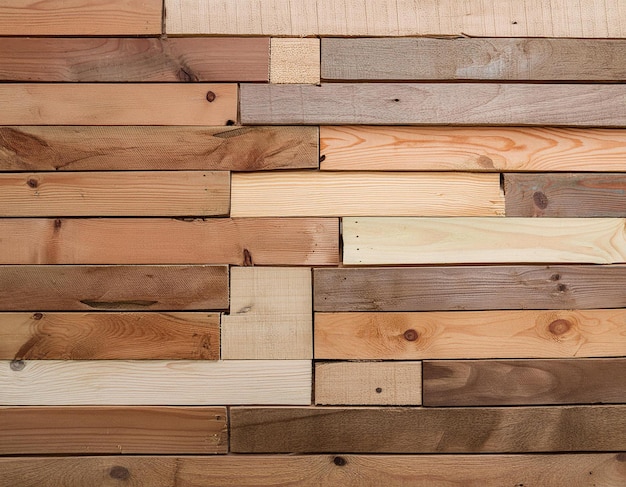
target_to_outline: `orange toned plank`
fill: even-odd
[[[237,121],[237,84],[212,84],[196,83],[174,84],[117,84],[109,83],[61,84],[29,83],[0,83],[0,105],[4,108],[0,114],[0,124],[5,125],[225,125],[230,121]]]

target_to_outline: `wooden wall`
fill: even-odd
[[[626,483],[626,4],[622,0],[414,1],[360,0],[0,0],[0,487],[195,486],[620,487]]]

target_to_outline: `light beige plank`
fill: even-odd
[[[222,339],[222,359],[312,359],[312,277],[310,268],[264,267],[232,267],[231,275],[230,315],[223,315],[221,327]]]
[[[270,50],[270,71],[269,78],[271,83],[320,83],[320,39],[312,38],[272,38]]]

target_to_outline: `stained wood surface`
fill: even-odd
[[[0,42],[5,50],[0,55],[0,79],[4,81],[83,82],[208,82],[240,81],[267,82],[269,66],[269,39],[265,38],[0,38]]]
[[[228,308],[228,266],[128,266],[124,265],[106,266],[53,266],[43,265],[21,266],[1,265],[0,270],[0,308],[4,311],[125,310],[149,311],[154,310],[218,310]]]
[[[40,360],[44,359],[61,360],[126,359],[130,360],[147,359],[218,360],[220,356],[220,314],[187,312],[157,313],[37,313],[0,313],[0,360]]]
[[[161,34],[162,1],[156,0],[3,0],[0,9],[0,35],[134,35]]]
[[[326,362],[315,364],[315,404],[334,405],[420,405],[422,401],[422,371],[421,362]]]
[[[0,240],[0,264],[183,264],[337,265],[339,258],[339,225],[337,219],[313,218],[269,218],[265,219],[183,218],[176,219],[155,218],[33,219],[0,219],[0,233],[12,237]]]
[[[222,316],[221,331],[222,342],[220,355],[224,359],[311,359],[313,354],[312,347],[312,277],[310,268],[267,267],[232,267],[230,279],[230,314]]]
[[[0,453],[6,455],[31,454],[138,454],[228,453],[227,415],[225,407],[78,407],[0,407]],[[40,479],[42,485],[57,484],[52,479]]]
[[[613,173],[593,174],[578,173],[560,174],[512,174],[504,174],[506,210],[507,216],[586,217],[621,217],[626,216],[626,174]]]
[[[425,406],[481,406],[514,405],[620,403],[626,403],[626,359],[620,358],[598,359],[576,359],[555,360],[425,361],[423,365],[423,400]]]
[[[231,217],[305,216],[370,216],[374,215],[397,216],[451,216],[460,215],[493,216],[502,214],[503,197],[498,174],[427,173],[413,174],[409,173],[334,173],[295,171],[276,173],[232,173],[231,186]]]
[[[605,264],[626,262],[626,220],[619,218],[596,218],[592,219],[570,218],[498,218],[467,217],[447,218],[393,218],[387,217],[365,218],[342,218],[343,263],[349,265],[404,264],[517,263],[590,263]],[[626,197],[622,197],[624,214],[626,214]]]
[[[358,268],[314,269],[314,311],[414,311],[540,309],[574,309],[617,308],[626,306],[626,297],[622,291],[626,283],[626,266],[617,264],[600,266],[588,265],[564,266],[468,266],[393,268]]]
[[[626,86],[617,84],[547,84],[538,89],[536,84],[462,83],[325,83],[320,86],[308,85],[242,84],[240,91],[240,112],[242,124],[299,124],[310,125],[327,124],[331,125],[350,124],[395,125],[411,124],[422,125],[562,125],[586,127],[613,127],[626,126]]]
[[[0,170],[12,171],[151,170],[218,170],[251,171],[278,169],[317,168],[319,163],[318,142],[318,129],[314,127],[282,126],[268,127],[201,127],[97,126],[9,126],[0,128]]]
[[[97,360],[79,361],[36,360],[32,361],[0,361],[0,384],[2,392],[0,405],[190,405],[255,404],[298,405],[310,404],[312,383],[311,362],[306,360],[276,361],[198,361],[164,361],[160,360],[140,361]]]
[[[0,118],[1,125],[226,125],[228,121],[237,121],[237,84],[209,84],[201,83],[169,84],[163,83],[141,84],[89,83],[80,84],[12,83],[0,84],[0,103],[3,108]]]
[[[497,0],[487,3],[477,0],[471,0],[460,3],[456,0],[440,0],[436,2],[390,2],[386,0],[277,0],[270,2],[259,2],[252,0],[241,0],[235,3],[229,0],[197,0],[193,5],[183,0],[166,0],[166,33],[171,34],[226,34],[302,36],[307,35],[378,36],[453,35],[511,37],[626,37],[626,30],[622,20],[626,14],[623,4],[618,0],[607,0],[599,4],[593,0],[579,0],[575,5],[559,0],[525,0],[512,3],[507,0]]]
[[[626,131],[617,129],[533,127],[421,127],[370,126],[321,126],[320,131],[321,170],[420,171],[455,170],[470,171],[626,171]]]
[[[312,38],[271,38],[270,82],[275,83],[319,83],[320,79],[320,39]]]
[[[594,452],[623,450],[626,445],[626,406],[554,406],[550,407],[482,408],[383,408],[313,407],[279,408],[266,407],[248,408],[232,407],[230,411],[231,451],[235,453],[330,453],[348,451],[355,453],[512,453],[576,451]]]
[[[626,77],[626,41],[602,39],[481,38],[462,37],[445,39],[425,38],[322,38],[322,51],[321,66],[323,79],[344,81],[391,80],[504,80],[527,81],[620,81]]]
[[[597,309],[570,311],[565,310],[481,311],[449,312],[393,312],[315,313],[315,359],[372,360],[386,360],[518,358],[607,357],[623,355],[626,348],[626,309]]]

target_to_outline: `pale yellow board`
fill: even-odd
[[[344,264],[354,265],[401,264],[521,263],[590,263],[605,264],[626,262],[626,220],[619,218],[507,218],[503,219],[481,218],[347,218],[343,219]]]
[[[504,214],[504,196],[500,187],[499,174],[441,173],[391,173],[343,172],[339,173],[295,171],[279,173],[233,173],[231,181],[231,217],[296,216],[495,216]]]
[[[315,364],[315,404],[324,405],[422,405],[422,371],[421,362],[328,362]]]
[[[270,46],[270,83],[296,83],[311,83],[316,84],[320,82],[320,39],[314,38],[272,38]]]
[[[266,267],[232,267],[231,272],[231,283],[230,314],[222,316],[221,328],[222,352],[222,359],[312,359],[312,278],[310,268]]]

